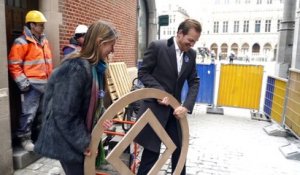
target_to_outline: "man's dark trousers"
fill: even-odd
[[[173,141],[177,148],[176,149],[172,155],[172,171],[173,173],[175,169],[181,152],[181,145],[182,145],[181,141],[178,136],[177,119],[172,115],[172,111],[166,126],[166,131]],[[156,162],[158,160],[160,153],[158,153],[145,149],[144,148],[142,155],[141,163],[137,175],[146,175],[150,170]],[[181,175],[185,175],[186,174],[185,165],[182,170]]]

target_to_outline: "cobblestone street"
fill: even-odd
[[[245,109],[229,108],[224,108],[224,115],[218,115],[206,114],[206,105],[197,105],[193,114],[188,117],[190,129],[190,145],[186,163],[188,175],[299,175],[300,171],[300,161],[287,159],[283,155],[278,148],[287,144],[291,138],[277,137],[267,135],[262,128],[271,124],[265,121],[252,120],[250,116],[250,111]],[[24,169],[16,171],[14,175],[46,175],[55,171],[55,167],[60,167],[59,162],[43,158]],[[160,174],[171,174],[170,170],[170,166],[166,165]]]
[[[217,115],[205,114],[205,108],[198,106],[194,115],[190,116],[189,120],[190,130],[190,145],[187,160],[187,173],[191,175],[213,174],[224,175],[230,174],[239,175],[295,175],[300,173],[300,161],[286,159],[278,148],[289,143],[287,138],[270,136],[265,133],[263,129],[266,125],[267,127],[271,123],[263,121],[251,120],[250,111],[245,109],[227,108],[224,109],[224,115]]]

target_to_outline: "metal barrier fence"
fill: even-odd
[[[244,108],[253,109],[259,110],[260,104],[260,98],[262,85],[263,73],[263,66],[259,65],[253,65],[231,64],[222,64],[221,66],[220,75],[218,95],[217,106],[224,106]]]
[[[285,79],[273,76],[268,76],[267,81],[265,96],[264,107],[264,115],[270,118],[275,121],[282,126],[283,122],[283,118],[284,104],[286,92],[287,83],[287,79]]]
[[[285,127],[287,127],[299,137],[300,135],[300,71],[295,69],[290,69],[289,74],[289,78],[287,90],[286,104],[285,108],[284,119],[284,123]]]
[[[213,104],[214,96],[214,86],[216,69],[216,65],[214,64],[197,64],[197,72],[200,79],[200,85],[196,101],[198,103],[202,103]],[[182,93],[181,97],[182,101],[184,101],[187,95],[188,90],[188,86],[186,81],[182,90]]]

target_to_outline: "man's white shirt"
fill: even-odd
[[[176,54],[177,62],[177,66],[178,74],[180,73],[182,65],[183,56],[184,52],[180,50],[178,45],[176,41],[176,37],[173,38],[174,41]]]

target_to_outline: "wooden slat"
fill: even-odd
[[[111,78],[110,76],[108,79],[107,77],[107,83],[108,85],[112,85],[113,83],[112,79]]]
[[[111,85],[112,86],[108,86],[108,89],[110,93],[115,93],[116,91],[115,86]]]
[[[114,102],[123,96],[129,93],[131,89],[131,81],[130,77],[128,73],[126,64],[123,62],[113,62],[115,63],[110,63],[108,66],[108,70],[106,74],[107,74],[106,79],[108,86],[108,91],[112,100],[112,102]],[[124,109],[118,113],[117,116],[121,121],[125,110],[125,109]]]
[[[110,84],[109,88],[109,92],[117,92],[116,93],[117,97],[119,98],[130,92],[131,88],[131,84],[130,77],[128,73],[126,64],[123,62],[117,62],[113,63],[110,63],[108,69],[108,73],[107,80],[108,84]],[[111,97],[113,96],[112,93],[111,93]]]

